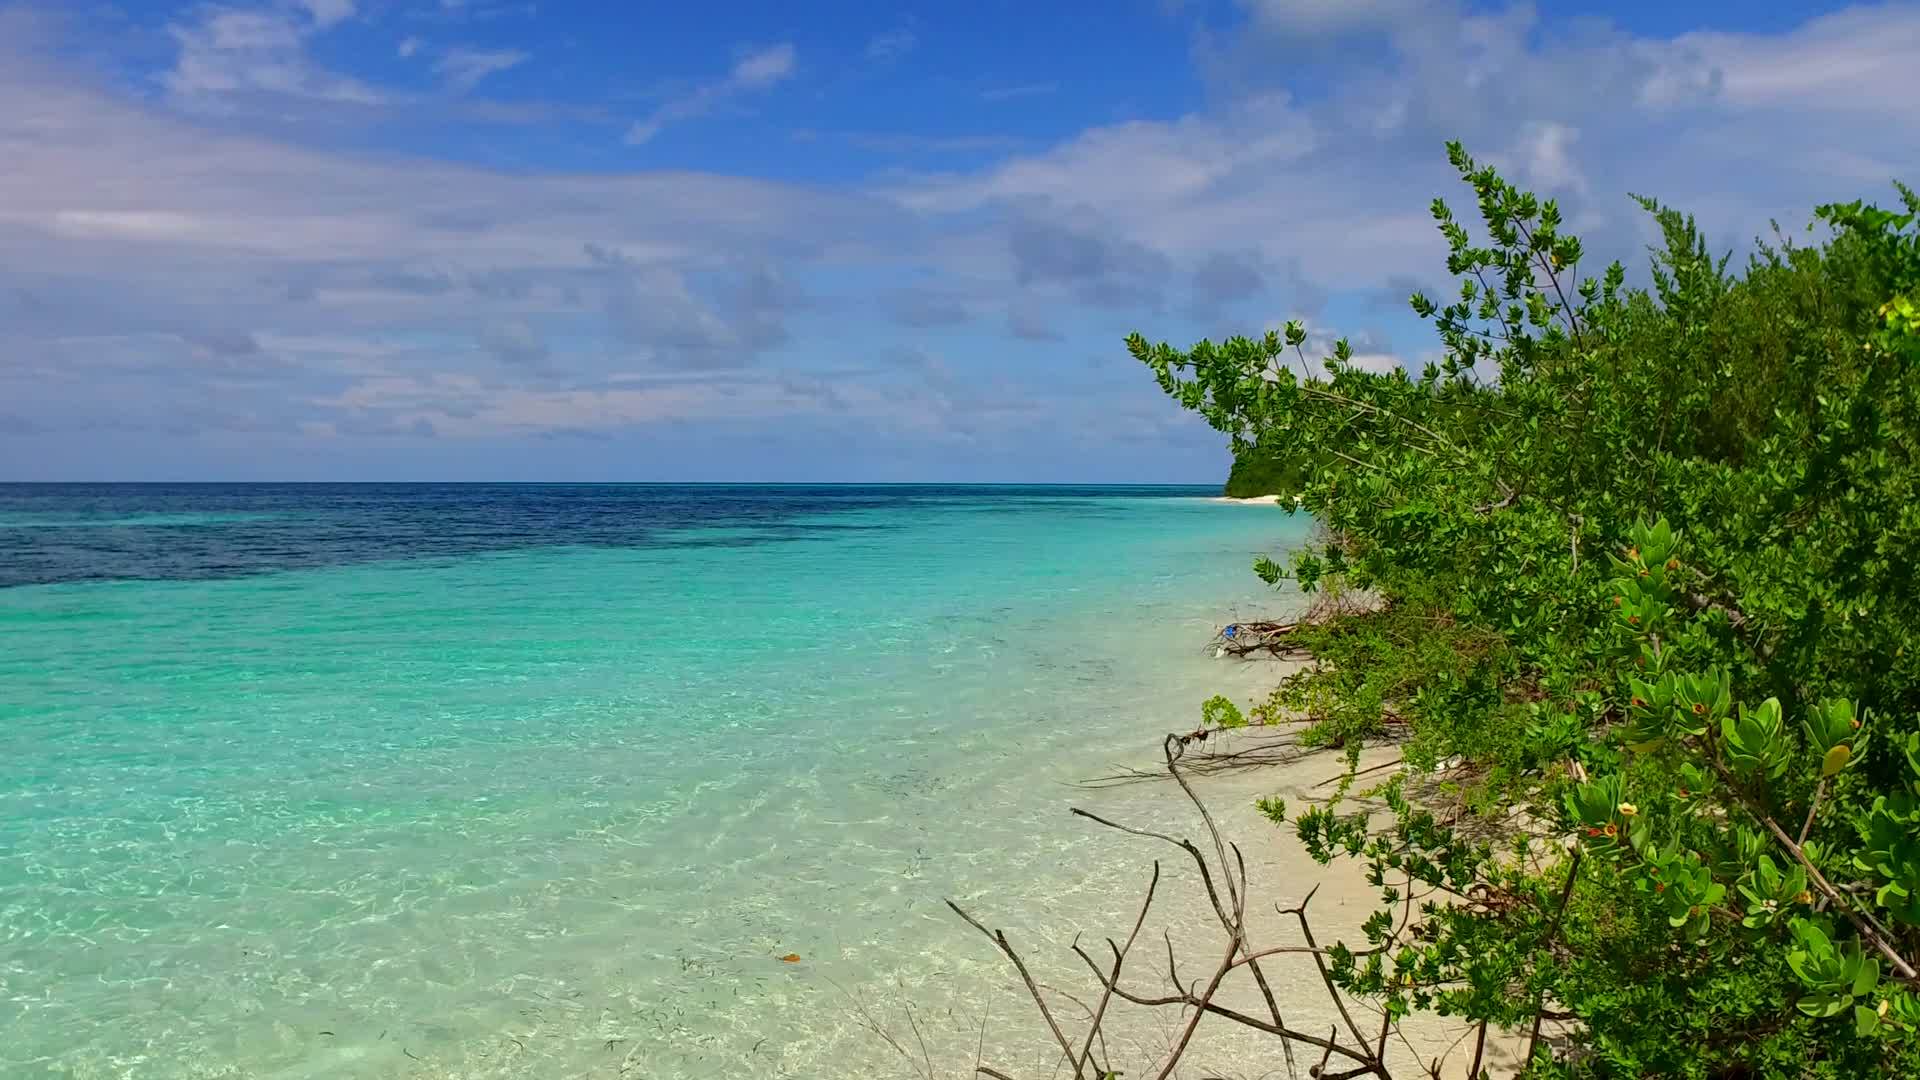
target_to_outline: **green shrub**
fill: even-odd
[[[1302,466],[1262,452],[1258,447],[1249,447],[1246,451],[1235,456],[1224,490],[1226,496],[1234,498],[1250,498],[1273,495],[1289,500],[1303,490],[1306,469]]]
[[[1527,1032],[1546,1012],[1569,1023],[1568,1041],[1535,1044],[1532,1077],[1920,1076],[1920,492],[1920,199],[1903,186],[1900,212],[1851,203],[1818,208],[1822,233],[1806,243],[1776,235],[1736,274],[1710,254],[1692,220],[1643,198],[1662,234],[1647,289],[1628,288],[1621,265],[1587,276],[1555,204],[1517,190],[1453,145],[1449,153],[1476,200],[1482,240],[1434,201],[1455,293],[1411,302],[1437,329],[1445,355],[1420,373],[1357,370],[1343,341],[1315,368],[1302,351],[1305,328],[1178,349],[1134,335],[1127,344],[1170,394],[1230,437],[1237,459],[1292,473],[1304,506],[1335,536],[1261,572],[1312,591],[1332,581],[1378,594],[1385,609],[1337,618],[1304,637],[1323,662],[1286,682],[1268,708],[1305,714],[1326,746],[1403,734],[1409,770],[1383,786],[1392,824],[1343,808],[1344,793],[1294,819],[1315,858],[1360,858],[1383,895],[1364,948],[1336,954],[1335,979],[1397,1015],[1420,1009]],[[1405,793],[1415,770],[1464,760],[1464,813],[1443,820]],[[1392,929],[1415,895],[1424,916],[1404,933]]]

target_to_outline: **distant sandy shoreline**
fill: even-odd
[[[1213,497],[1211,501],[1223,503],[1254,505],[1274,505],[1279,503],[1280,495],[1266,495],[1250,497],[1229,497],[1225,496]]]

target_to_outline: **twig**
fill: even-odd
[[[925,1039],[910,1002],[905,1005],[905,1010],[910,1027],[919,1045],[924,1063],[928,1080],[934,1080],[934,1068],[931,1054],[927,1047]]]
[[[1913,966],[1887,943],[1888,932],[1870,912],[1856,907],[1845,893],[1834,887],[1808,858],[1799,844],[1795,843],[1769,815],[1755,812],[1749,807],[1749,813],[1756,813],[1759,819],[1789,851],[1808,873],[1810,878],[1855,925],[1856,929],[1874,945],[1902,977],[1910,981],[1920,978]]]
[[[1765,826],[1804,869],[1812,882],[1828,900],[1842,911],[1860,934],[1875,947],[1901,977],[1912,983],[1920,980],[1913,965],[1897,952],[1888,941],[1892,936],[1870,911],[1856,907],[1843,891],[1835,888],[1805,854],[1804,850],[1768,813],[1756,806],[1743,790],[1739,781],[1719,758],[1716,747],[1708,760],[1714,770],[1736,793],[1740,804],[1754,820]]]
[[[1075,1075],[1080,1076],[1090,1059],[1094,1042],[1100,1030],[1109,1003],[1113,995],[1112,984],[1118,981],[1125,957],[1137,938],[1154,898],[1160,878],[1160,863],[1155,860],[1148,890],[1133,928],[1124,946],[1114,947],[1114,959],[1110,978],[1093,1013],[1091,1023],[1079,1058],[1075,1060]],[[1097,1069],[1098,1074],[1105,1075],[1109,1069]]]
[[[1215,854],[1227,883],[1229,896],[1235,913],[1233,923],[1228,929],[1235,938],[1236,949],[1244,943],[1244,883],[1236,885],[1225,845],[1210,812],[1177,767],[1177,762],[1184,753],[1186,744],[1180,735],[1168,734],[1163,741],[1163,751],[1169,772],[1199,813],[1215,848]]]
[[[1174,838],[1166,834],[1136,828],[1120,824],[1078,807],[1069,810],[1072,814],[1132,835],[1162,840],[1188,853],[1195,862],[1202,876],[1202,880],[1217,917],[1225,922],[1227,918],[1225,909],[1221,904],[1208,864],[1196,845],[1187,840]]]
[[[1575,848],[1569,866],[1566,879],[1562,888],[1553,920],[1549,928],[1546,941],[1550,948],[1555,937],[1556,938],[1580,870],[1584,848]],[[1544,988],[1537,1001],[1525,1062],[1532,1063],[1539,1039],[1544,1013],[1544,999],[1545,993]]]
[[[1155,1080],[1166,1080],[1173,1073],[1212,1001],[1221,984],[1232,967],[1232,960],[1242,947],[1238,937],[1230,941],[1225,957],[1218,965],[1204,993],[1190,1003],[1195,1007],[1193,1012],[1168,1055]]]
[[[854,1008],[858,1022],[863,1027],[886,1043],[911,1064],[914,1058],[877,1018],[862,1000],[829,975],[825,980],[847,998]]]
[[[1319,951],[1306,915],[1306,909],[1317,892],[1317,884],[1295,908],[1282,910],[1280,914],[1292,914],[1297,918],[1304,937],[1310,947],[1316,966],[1324,985],[1356,1042],[1363,1047],[1367,1044],[1366,1038],[1358,1027],[1346,1005],[1344,998],[1333,981],[1324,958]]]
[[[1396,767],[1402,764],[1404,759],[1398,758],[1391,761],[1367,768],[1348,773],[1344,773],[1328,778],[1316,783],[1314,787],[1321,787],[1346,780],[1356,779],[1361,776]]]
[[[1045,1001],[1022,959],[1010,945],[1003,931],[990,930],[950,899],[945,902],[953,911],[991,940],[1014,964],[1057,1042],[1069,1060],[1073,1059],[1074,1053],[1070,1044]]]
[[[1149,1007],[1175,1005],[1194,1007],[1257,1030],[1320,1048],[1331,1054],[1339,1054],[1352,1061],[1371,1064],[1371,1059],[1363,1049],[1356,1051],[1330,1039],[1314,1036],[1265,1021],[1211,1001],[1203,1001],[1191,991],[1182,987],[1178,995],[1151,997],[1133,992],[1114,984],[1113,989],[1116,996],[1132,1004]],[[1094,965],[1092,971],[1096,978],[1103,978],[1102,971]],[[1083,955],[1083,960],[1092,961]]]
[[[990,1003],[983,1013],[976,1049],[975,1069],[977,1074],[980,1070],[980,1066],[984,1056],[984,1040],[990,1014]]]
[[[1235,769],[1264,767],[1292,763],[1310,752],[1299,746],[1297,733],[1287,732],[1235,750],[1218,752],[1206,751],[1183,762],[1183,769],[1203,776]],[[1148,770],[1128,767],[1124,772],[1078,781],[1078,787],[1098,788],[1150,781],[1164,781],[1169,778],[1163,769]],[[1208,738],[1220,733],[1218,729],[1202,729]]]
[[[1827,777],[1822,776],[1818,782],[1804,822],[1798,836],[1797,843],[1803,847],[1809,837],[1827,782]]]

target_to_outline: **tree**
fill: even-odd
[[[1395,821],[1382,832],[1334,799],[1297,817],[1296,831],[1317,859],[1360,858],[1384,890],[1367,949],[1335,954],[1334,980],[1397,1015],[1418,1009],[1537,1034],[1544,1013],[1572,1022],[1567,1047],[1534,1047],[1529,1076],[1920,1076],[1920,468],[1920,198],[1903,186],[1898,213],[1853,203],[1818,208],[1825,235],[1803,245],[1776,234],[1736,276],[1709,253],[1692,219],[1644,198],[1665,240],[1653,253],[1650,289],[1628,288],[1621,265],[1580,277],[1581,243],[1563,231],[1558,206],[1516,189],[1452,144],[1448,153],[1476,200],[1486,238],[1478,243],[1442,200],[1432,203],[1458,291],[1445,303],[1415,294],[1411,306],[1438,329],[1445,357],[1417,375],[1356,370],[1344,341],[1316,365],[1302,352],[1305,328],[1178,349],[1133,335],[1127,344],[1169,394],[1229,436],[1235,452],[1302,468],[1301,501],[1338,538],[1257,569],[1311,591],[1334,579],[1381,594],[1386,606],[1302,632],[1322,660],[1275,691],[1274,710],[1305,710],[1320,741],[1352,748],[1402,722],[1410,768],[1451,760],[1461,813],[1446,821],[1405,795],[1406,772],[1380,787]],[[1431,893],[1410,933],[1392,932],[1414,889]],[[1475,840],[1474,821],[1525,821],[1496,840]]]

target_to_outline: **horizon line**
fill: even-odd
[[[252,485],[268,486],[325,485],[451,486],[455,485],[494,486],[646,486],[669,487],[1099,487],[1223,487],[1223,481],[941,481],[937,480],[871,481],[844,480],[800,481],[599,480],[108,480],[24,480],[0,479],[0,486],[115,485],[123,486]]]

